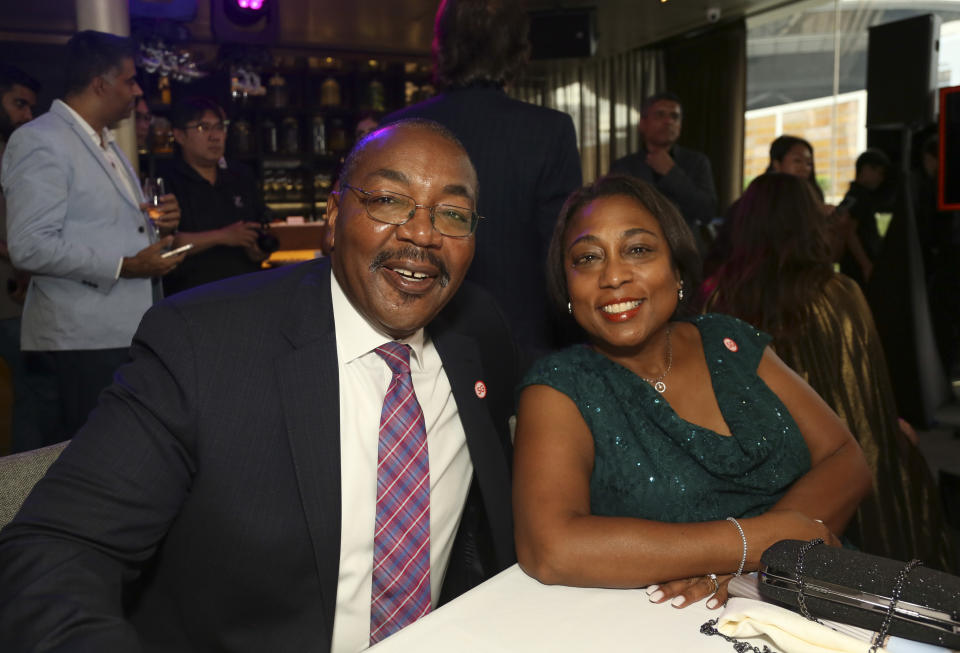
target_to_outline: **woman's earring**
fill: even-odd
[[[569,300],[567,306],[568,314],[573,315],[572,304]]]
[[[678,301],[683,301],[684,297],[683,282],[682,284],[682,280],[679,288],[678,291]]]

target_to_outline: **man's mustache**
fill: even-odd
[[[377,254],[370,267],[371,271],[375,271],[383,266],[388,260],[404,259],[422,262],[428,262],[438,269],[438,280],[441,287],[446,287],[451,279],[447,268],[444,262],[434,253],[423,249],[411,246],[407,246],[402,248],[394,250],[383,250]]]

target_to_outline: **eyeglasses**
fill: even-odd
[[[184,130],[196,130],[197,133],[201,135],[209,133],[225,133],[229,124],[229,120],[217,123],[200,123],[188,124],[184,126]]]
[[[343,187],[351,189],[360,195],[359,200],[364,206],[369,217],[378,222],[396,225],[402,225],[412,219],[418,208],[428,210],[433,228],[444,236],[461,238],[470,236],[475,232],[481,216],[471,209],[447,204],[437,204],[429,207],[416,203],[413,197],[402,194],[384,190],[367,191],[344,183]]]

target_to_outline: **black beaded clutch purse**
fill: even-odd
[[[917,560],[908,563],[841,548],[824,546],[822,540],[803,541],[784,540],[774,544],[762,554],[758,589],[765,599],[800,612],[809,619],[816,621],[818,617],[870,629],[878,633],[874,645],[881,645],[887,634],[960,650],[960,577],[926,568]]]

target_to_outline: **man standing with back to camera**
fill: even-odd
[[[480,212],[485,222],[477,237],[477,253],[467,277],[490,291],[504,310],[520,343],[542,351],[561,343],[546,297],[546,250],[561,207],[567,196],[581,185],[581,169],[573,120],[565,113],[512,99],[503,90],[525,66],[529,55],[528,18],[522,3],[515,0],[442,0],[436,14],[433,49],[435,79],[440,95],[386,117],[384,124],[403,118],[420,117],[434,120],[448,127],[463,143],[477,170],[481,190]]]
[[[410,121],[374,131],[351,152],[327,210],[333,245],[330,258],[229,279],[168,298],[146,314],[132,346],[132,362],[123,367],[84,427],[33,490],[15,520],[0,533],[0,651],[63,650],[173,652],[360,651],[515,562],[510,497],[508,417],[513,413],[513,390],[521,372],[506,322],[486,291],[462,282],[475,250],[477,175],[456,138],[437,123]]]
[[[141,91],[135,78],[134,47],[129,39],[95,31],[80,31],[66,44],[64,66],[66,89],[64,100],[54,100],[50,111],[16,130],[9,140],[3,159],[2,183],[7,202],[8,247],[14,267],[32,274],[23,312],[21,350],[46,354],[58,380],[65,439],[83,424],[101,389],[108,385],[116,368],[127,359],[127,350],[142,315],[160,295],[159,278],[182,261],[182,255],[163,258],[164,249],[173,241],[170,235],[158,239],[146,215],[136,174],[113,139],[112,129],[131,114]],[[166,196],[156,223],[162,232],[176,229],[180,211],[172,195]]]

